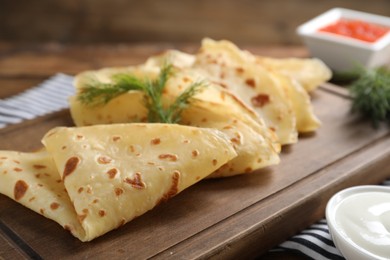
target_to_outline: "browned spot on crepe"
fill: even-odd
[[[68,159],[65,165],[65,166],[63,174],[63,179],[64,179],[68,176],[74,172],[77,167],[77,166],[80,161],[81,160],[77,157],[72,157]]]
[[[25,181],[22,180],[18,180],[15,185],[14,188],[14,197],[16,201],[20,200],[25,194],[28,189],[29,186],[28,185]]]
[[[157,145],[161,143],[161,142],[160,138],[155,138],[151,140],[151,144],[153,145]]]
[[[118,170],[115,168],[113,168],[109,170],[108,169],[107,173],[110,179],[116,178],[115,177],[116,173],[117,175]]]
[[[251,78],[249,80],[248,78],[245,82],[249,87],[254,88],[255,88],[256,84],[255,80]]]
[[[262,107],[266,105],[270,102],[270,97],[268,95],[264,94],[258,94],[258,95],[251,98],[251,102],[254,107]]]
[[[139,189],[143,189],[147,186],[146,185],[142,180],[141,175],[138,171],[133,178],[126,178],[124,181],[129,184],[134,188]]]
[[[173,161],[177,161],[178,157],[177,155],[171,154],[162,154],[158,156],[159,159],[164,160]]]
[[[112,160],[112,159],[106,156],[100,156],[98,159],[98,163],[101,164],[107,164],[111,162]]]
[[[52,204],[51,202],[50,208],[53,210],[55,210],[59,208],[60,204],[55,202],[53,202]]]
[[[36,169],[43,169],[47,167],[44,165],[43,165],[36,164],[32,166]]]
[[[156,203],[159,204],[166,201],[177,194],[178,192],[178,185],[180,177],[180,172],[176,170],[175,170],[172,176],[172,181],[171,185],[169,189],[162,197],[162,198]]]

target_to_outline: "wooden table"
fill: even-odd
[[[186,190],[168,202],[125,225],[89,243],[82,243],[63,230],[59,225],[19,205],[5,196],[0,195],[0,258],[42,258],[46,259],[63,258],[125,258],[138,259],[148,258],[165,259],[254,257],[264,254],[269,249],[323,217],[326,203],[334,193],[344,188],[361,184],[376,184],[390,176],[390,140],[389,129],[385,126],[375,129],[368,123],[350,112],[350,102],[346,90],[326,84],[312,94],[314,109],[324,125],[314,134],[301,136],[298,143],[284,148],[281,156],[282,160],[280,165],[251,174],[218,180],[205,180]],[[169,48],[176,48],[191,52],[199,47],[194,44],[150,44],[103,46],[69,46],[56,44],[15,46],[4,43],[0,45],[0,98],[5,98],[24,90],[59,72],[73,75],[83,70],[111,66],[131,65],[143,62],[145,58]],[[40,139],[47,130],[58,125],[72,125],[68,110],[65,110],[0,130],[0,149],[30,151],[40,147]],[[277,57],[307,57],[307,51],[300,47],[259,47],[243,46],[255,53]]]

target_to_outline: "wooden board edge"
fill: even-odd
[[[58,111],[53,112],[43,115],[37,117],[33,119],[27,120],[25,120],[19,123],[15,124],[10,124],[4,127],[5,128],[0,128],[0,135],[15,131],[17,131],[33,125],[39,124],[45,121],[55,121],[59,119],[57,118],[66,118],[66,120],[70,119],[70,115],[69,110],[70,109],[66,108]]]
[[[188,259],[235,259],[245,257],[254,257],[265,253],[270,249],[324,217],[326,202],[337,192],[348,187],[365,184],[377,184],[390,176],[390,139],[387,135],[364,149],[359,150],[315,173],[303,179],[282,191],[278,192],[264,200],[253,205],[209,228],[154,256],[154,259],[165,259],[170,257]],[[284,206],[275,211],[275,215],[271,216],[267,215],[267,211],[275,206],[277,202],[283,201]],[[267,231],[267,226],[277,226],[279,230],[285,232],[275,232],[271,237]],[[319,189],[315,192],[305,194],[305,191],[309,191],[316,185]],[[210,249],[204,252],[205,244]],[[377,171],[379,174],[370,174]],[[296,195],[297,190],[302,192]],[[263,207],[266,201],[267,207]],[[228,228],[234,226],[234,230]]]
[[[335,85],[331,83],[323,83],[319,88],[319,90],[325,91],[329,93],[334,94],[343,98],[347,98],[350,99],[351,97],[347,88],[346,87],[342,87]]]
[[[0,220],[0,259],[3,259],[2,257],[6,257],[4,259],[41,259],[41,257],[16,234],[3,223]]]

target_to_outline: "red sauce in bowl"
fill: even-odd
[[[319,29],[320,32],[327,32],[336,34],[356,39],[371,43],[375,42],[387,33],[390,29],[386,27],[358,20],[353,20],[341,19],[337,21],[324,27]]]

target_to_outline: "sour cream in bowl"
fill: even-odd
[[[346,189],[339,192],[332,197],[329,201],[326,208],[326,217],[331,235],[337,248],[338,248],[345,258],[350,259],[390,259],[390,188],[383,186],[375,186],[369,185],[367,186],[359,186]]]

